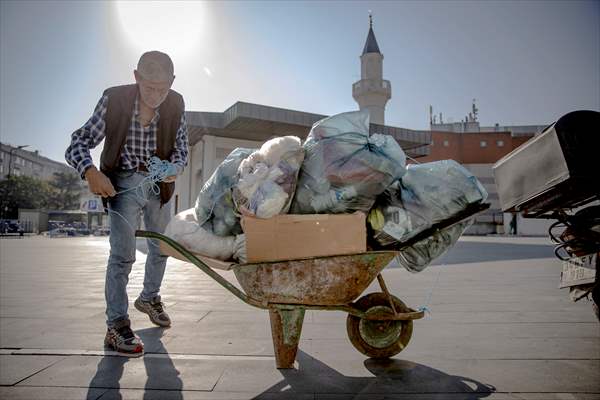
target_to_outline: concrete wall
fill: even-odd
[[[18,217],[19,221],[26,221],[31,223],[33,233],[38,233],[43,232],[48,230],[48,213],[42,210],[34,209],[19,209]]]

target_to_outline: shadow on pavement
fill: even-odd
[[[146,351],[157,353],[162,357],[149,357],[145,356],[143,359],[147,378],[145,386],[144,400],[148,397],[150,390],[171,390],[169,400],[183,400],[181,393],[183,389],[183,383],[180,377],[180,373],[176,368],[161,340],[164,333],[167,328],[152,327],[136,331],[144,343]]]
[[[299,350],[297,355],[298,369],[280,370],[283,380],[256,397],[258,399],[269,396],[285,398],[294,398],[285,396],[315,393],[364,395],[364,399],[376,394],[436,395],[453,394],[458,395],[462,399],[472,400],[485,398],[495,392],[495,387],[464,377],[450,375],[425,365],[405,360],[393,359],[382,360],[368,359],[364,362],[365,366],[375,377],[353,377],[345,376],[318,360]]]
[[[86,398],[88,400],[94,400],[98,398],[97,391],[96,389],[101,388],[116,389],[116,393],[120,387],[120,380],[124,371],[124,365],[130,360],[126,357],[112,356],[104,356],[98,364],[96,373],[88,385],[88,392]],[[116,399],[121,399],[120,394]]]
[[[165,328],[154,327],[135,331],[140,337],[144,343],[146,354],[143,358],[146,375],[145,390],[143,398],[155,398],[151,391],[158,390],[169,390],[169,400],[184,400],[181,392],[183,388],[183,383],[179,377],[180,373],[176,368],[161,340]],[[102,388],[111,389],[101,398],[122,399],[119,389],[124,370],[124,365],[131,359],[121,356],[104,356],[99,362],[96,373],[89,385],[87,400],[97,399],[97,392],[93,389]],[[149,355],[157,355],[150,358]]]

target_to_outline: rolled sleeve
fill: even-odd
[[[108,97],[104,95],[99,101],[95,108],[94,112],[90,119],[79,129],[72,133],[71,138],[71,142],[65,153],[65,159],[69,165],[78,171],[82,179],[85,179],[85,172],[94,165],[91,157],[90,150],[96,147],[105,137],[105,129],[106,125],[104,119],[106,114]]]
[[[187,165],[188,157],[188,139],[187,126],[185,116],[185,112],[183,112],[180,120],[180,124],[176,134],[175,145],[169,161],[175,165],[179,174],[181,174]]]

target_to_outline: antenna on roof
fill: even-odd
[[[473,99],[472,107],[473,121],[477,121],[478,112],[479,110],[476,106],[476,99]]]
[[[429,107],[430,124],[430,125],[433,124],[433,108],[431,104]]]
[[[372,17],[372,12],[373,11],[369,10],[369,18],[370,28],[372,28],[372,22],[373,24]]]

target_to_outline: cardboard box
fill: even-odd
[[[364,213],[357,212],[353,214],[343,214],[281,215],[268,219],[261,219],[243,216],[242,221],[242,227],[246,236],[246,247],[248,262],[275,261],[337,255],[361,253],[366,251],[366,217]]]

